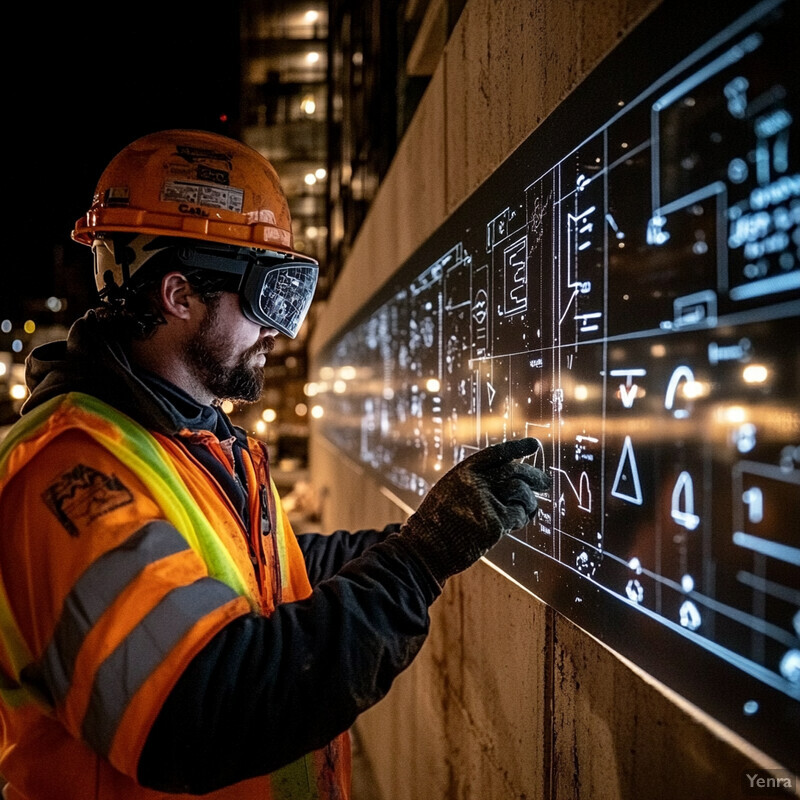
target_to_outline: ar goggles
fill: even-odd
[[[291,338],[296,337],[310,307],[317,283],[319,269],[317,263],[296,260],[285,254],[248,248],[209,245],[177,245],[175,252],[177,260],[185,266],[236,276],[236,290],[239,294],[242,311],[247,318],[259,325],[275,329]]]

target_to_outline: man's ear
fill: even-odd
[[[159,299],[164,314],[188,320],[192,315],[194,290],[184,274],[174,271],[162,276]]]

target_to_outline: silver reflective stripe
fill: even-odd
[[[63,701],[71,685],[76,659],[86,637],[103,614],[137,575],[148,565],[176,553],[189,549],[188,543],[172,525],[163,521],[154,521],[144,526],[116,548],[104,554],[88,567],[78,580],[66,599],[52,639],[37,667],[29,671],[32,682],[43,682],[55,705]]]
[[[88,708],[82,724],[82,733],[87,742],[100,754],[107,756],[120,721],[132,697],[198,620],[239,596],[231,588],[213,578],[203,578],[193,583],[173,589],[130,633],[101,666],[96,674]]]

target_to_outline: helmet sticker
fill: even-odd
[[[130,189],[126,186],[124,187],[110,187],[105,194],[105,202],[110,207],[127,206],[130,202]]]
[[[217,169],[201,164],[197,165],[197,176],[199,180],[207,181],[213,183],[224,185],[228,185],[230,181],[229,178],[229,172],[225,170]]]
[[[233,162],[233,158],[232,154],[213,149],[190,146],[190,145],[177,144],[176,149],[176,153],[179,157],[192,164],[208,162],[208,161],[221,162],[225,164],[228,170],[232,169]]]
[[[221,209],[240,213],[243,209],[244,190],[234,187],[204,184],[184,181],[167,180],[162,187],[161,200],[204,207]]]

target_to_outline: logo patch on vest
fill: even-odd
[[[133,502],[133,495],[115,475],[108,475],[82,464],[78,464],[72,469],[64,474],[43,492],[42,499],[71,536],[78,537],[80,528],[89,524],[99,517],[116,509]]]

